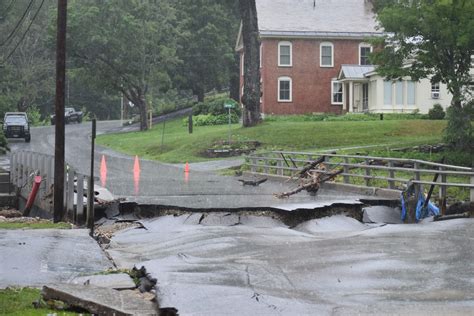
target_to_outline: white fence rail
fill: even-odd
[[[447,199],[447,189],[453,187],[463,188],[470,191],[470,200],[474,202],[474,169],[465,167],[442,164],[412,159],[405,159],[351,155],[344,155],[325,153],[291,152],[283,151],[273,151],[264,153],[254,154],[247,157],[247,163],[252,173],[289,177],[301,170],[304,166],[320,157],[325,156],[324,163],[333,168],[343,168],[343,182],[347,184],[362,184],[369,187],[385,183],[388,188],[393,189],[397,188],[397,183],[413,183],[418,186],[423,185],[427,186],[434,185],[438,187],[440,199]],[[435,183],[432,179],[437,173],[439,177]],[[319,169],[314,172],[324,172]]]
[[[32,187],[33,181],[35,175],[40,175],[42,180],[34,205],[43,210],[52,214],[53,208],[54,165],[54,156],[38,153],[26,151],[19,151],[12,153],[10,163],[10,178],[12,184],[21,197],[27,199]],[[76,222],[81,223],[85,221],[85,215],[89,213],[85,213],[85,208],[87,208],[89,198],[94,198],[94,196],[89,197],[87,187],[90,182],[89,177],[76,172],[72,166],[66,164],[65,178],[64,189],[65,187],[64,203],[65,217]]]

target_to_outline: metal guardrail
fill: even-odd
[[[356,179],[363,179],[365,186],[372,187],[374,180],[381,180],[387,183],[387,188],[396,189],[396,183],[414,183],[418,187],[422,185],[434,185],[439,186],[439,197],[445,199],[447,195],[447,188],[452,187],[466,188],[470,190],[470,200],[474,202],[474,169],[466,167],[449,165],[414,159],[393,158],[325,153],[292,152],[288,151],[271,151],[247,156],[247,163],[252,173],[290,177],[295,173],[301,170],[304,166],[324,155],[326,165],[332,168],[343,168],[343,183],[350,184]],[[439,174],[439,180],[435,182],[421,179],[423,175],[435,175]],[[448,177],[458,177],[458,182],[448,182]],[[326,173],[324,170],[314,170],[314,172]],[[412,177],[405,177],[408,173]]]
[[[10,180],[12,184],[22,197],[26,199],[31,189],[34,176],[39,175],[43,178],[34,204],[38,207],[46,211],[52,212],[52,200],[54,180],[54,156],[26,151],[19,151],[12,153],[10,161]],[[65,177],[65,185],[64,208],[66,212],[66,217],[81,223],[85,221],[85,216],[84,209],[89,205],[88,200],[96,198],[88,196],[87,184],[89,184],[90,177],[77,172],[69,165],[67,165]],[[86,214],[90,214],[88,209]]]

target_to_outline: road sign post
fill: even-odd
[[[228,109],[228,123],[229,127],[228,138],[228,143],[230,146],[231,140],[231,109],[234,108],[234,104],[230,103],[225,103],[223,107]]]

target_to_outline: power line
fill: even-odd
[[[24,20],[32,5],[34,1],[35,0],[30,0],[30,2],[28,6],[20,19],[17,23],[15,27],[4,42],[0,44],[0,46],[3,46],[12,38],[19,28],[22,23],[23,25]],[[13,1],[12,2],[13,4]]]
[[[26,36],[26,35],[30,29],[34,21],[38,15],[45,1],[46,0],[42,0],[42,1],[31,21],[23,35],[20,40],[9,54],[3,61],[2,63],[3,63],[10,58],[19,46]]]

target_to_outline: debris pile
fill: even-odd
[[[112,237],[116,232],[129,228],[134,228],[143,227],[139,222],[119,221],[115,221],[117,222],[109,223],[106,225],[98,225],[94,230],[95,237],[102,246],[108,245]]]
[[[291,196],[304,190],[312,194],[316,194],[320,188],[321,184],[334,179],[335,177],[343,172],[343,168],[335,169],[329,169],[325,163],[324,165],[325,157],[323,156],[318,159],[306,165],[297,175],[298,187],[290,191],[274,194],[278,198],[287,198]],[[293,176],[290,180],[294,178]]]

